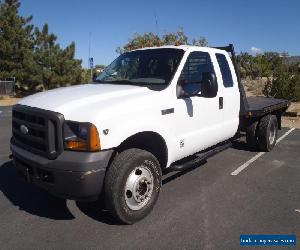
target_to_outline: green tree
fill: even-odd
[[[2,79],[15,77],[20,91],[30,93],[40,90],[55,88],[56,87],[79,83],[83,80],[81,60],[75,59],[75,43],[73,42],[64,49],[56,42],[57,38],[54,34],[49,33],[49,29],[46,23],[40,31],[31,24],[32,16],[28,17],[24,17],[20,16],[18,11],[20,6],[19,0],[6,0],[2,3],[0,0],[0,80]]]
[[[59,46],[55,44],[57,37],[53,34],[48,34],[48,26],[49,25],[45,24],[41,31],[36,27],[34,32],[35,38],[35,45],[34,50],[35,60],[39,66],[38,75],[39,76],[38,87],[42,89],[50,89],[53,84],[53,82],[57,82],[58,78],[55,73],[54,69],[57,62],[58,57],[60,50]]]
[[[30,87],[36,80],[36,74],[37,66],[34,60],[33,49],[34,45],[33,30],[33,25],[31,24],[32,16],[26,17],[19,16],[18,10],[20,6],[20,2],[17,0],[5,0],[4,3],[0,2],[0,79],[10,78],[15,77],[18,83],[22,83],[26,82],[26,87]]]
[[[45,24],[40,32],[39,28],[35,28],[35,44],[34,51],[36,61],[39,66],[39,70],[38,74],[42,84],[42,89],[49,89],[57,87],[62,86],[78,83],[82,80],[81,75],[81,60],[75,59],[75,42],[72,43],[64,49],[60,48],[59,44],[56,43],[57,37],[52,33],[49,34],[49,29],[47,24]]]
[[[252,76],[253,66],[253,56],[249,54],[246,52],[241,52],[240,55],[237,56],[237,62],[239,66],[240,70],[240,74],[242,78],[246,78]]]
[[[188,38],[184,32],[182,28],[181,27],[178,31],[174,32],[169,32],[165,34],[162,38],[162,41],[161,41],[163,45],[173,45],[177,46],[182,45],[189,44],[188,42]]]
[[[241,52],[237,57],[237,61],[239,65],[241,73],[241,77],[244,78],[249,77],[253,79],[264,77],[271,77],[273,76],[275,72],[280,71],[285,67],[283,60],[279,53],[273,52],[266,52],[262,54],[258,54],[255,56],[253,56],[247,53],[243,52]]]
[[[208,47],[209,46],[208,42],[206,38],[202,36],[199,37],[201,38],[197,39],[199,40],[193,39],[192,45],[204,47]]]
[[[163,45],[163,44],[159,36],[151,32],[140,35],[139,33],[135,33],[132,39],[129,40],[127,44],[126,44],[122,47],[118,47],[116,50],[116,52],[121,54],[128,51],[134,50],[140,48],[148,47],[159,46]]]
[[[182,28],[178,29],[178,31],[174,32],[168,32],[161,37],[151,32],[142,34],[135,33],[133,37],[122,47],[117,47],[116,52],[121,54],[128,51],[134,50],[139,48],[159,46],[168,45],[175,45],[175,46],[188,44],[186,45],[204,46],[208,46],[208,43],[205,37],[200,36],[199,40],[193,39],[192,38],[192,42],[190,42],[187,36]]]
[[[288,99],[292,101],[299,101],[300,99],[300,74],[292,74],[288,72],[280,72],[275,76],[273,81],[269,81],[265,86],[263,93],[267,96],[271,96],[277,98],[281,98]]]
[[[81,83],[82,79],[81,78],[81,62],[83,61],[74,58],[75,56],[75,43],[73,42],[64,49],[59,50],[59,52],[57,58],[57,62],[54,67],[53,69],[55,73],[58,77],[57,84],[52,87],[67,86],[72,84],[76,84]]]
[[[250,77],[252,80],[256,79],[260,79],[266,76],[267,81],[264,87],[263,92],[264,95],[279,98],[290,99],[288,100],[296,101],[300,100],[300,63],[289,64],[287,59],[279,53],[275,52],[265,52],[265,53],[252,56],[247,53],[242,53],[238,55],[237,60],[239,65],[242,78]]]

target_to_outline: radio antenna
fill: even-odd
[[[91,57],[91,32],[89,32],[89,42],[88,55],[89,59],[88,57],[88,65],[89,63],[88,67],[90,68],[90,80],[92,83],[93,77],[93,65],[92,67],[93,63],[93,59]]]
[[[158,37],[160,34],[159,33],[158,22],[156,10],[154,10],[154,14],[155,22],[156,30]]]

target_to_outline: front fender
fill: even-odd
[[[174,149],[173,141],[174,135],[170,129],[163,124],[156,120],[152,118],[153,119],[143,117],[143,119],[134,120],[130,119],[118,123],[114,123],[108,130],[106,135],[104,132],[105,129],[98,134],[100,134],[101,148],[104,149],[108,149],[117,147],[123,142],[130,137],[138,133],[145,132],[153,132],[159,134],[164,140],[166,144],[168,152],[168,160],[167,167],[172,162]]]

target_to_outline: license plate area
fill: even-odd
[[[53,174],[49,171],[36,167],[31,166],[26,163],[23,161],[17,158],[14,158],[15,165],[18,171],[21,175],[28,182],[26,183],[30,183],[34,180],[37,180],[49,183],[54,183],[54,179]]]

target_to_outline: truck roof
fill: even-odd
[[[180,49],[185,51],[190,50],[197,50],[201,49],[202,51],[213,52],[217,52],[224,53],[224,50],[208,47],[195,46],[191,45],[177,45],[179,46],[171,45],[163,45],[165,46],[153,47],[146,47],[137,49],[132,51],[144,50],[153,49],[165,49],[163,48],[170,49]]]

